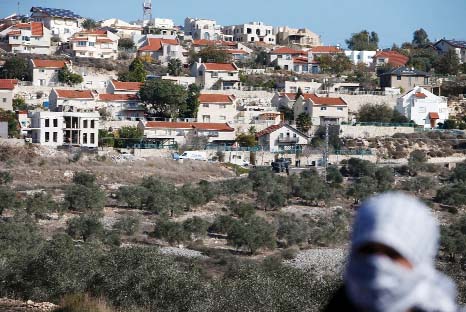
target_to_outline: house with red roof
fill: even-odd
[[[0,79],[0,109],[12,111],[13,109],[13,100],[16,93],[17,86],[18,84],[18,80],[14,79]]]
[[[310,52],[312,53],[313,57],[313,58],[320,57],[326,55],[331,55],[344,54],[344,51],[338,46],[315,46],[311,48]]]
[[[404,66],[408,63],[409,59],[409,57],[402,54],[396,51],[378,51],[373,57],[373,64],[377,67],[379,67],[389,65],[392,67],[396,68]]]
[[[313,59],[312,53],[311,55],[309,51],[299,50],[287,47],[280,47],[271,51],[269,57],[270,63],[282,69],[292,71],[298,73],[319,73],[320,71],[319,63]]]
[[[27,54],[36,54],[47,55],[52,54],[51,43],[51,31],[40,22],[31,22],[27,23],[18,23],[11,26],[1,32],[0,35],[3,39],[3,41],[8,41],[9,51],[7,52]]]
[[[187,51],[183,48],[178,39],[171,39],[157,38],[147,37],[145,41],[138,49],[137,53],[139,57],[150,57],[154,61],[158,62],[163,65],[167,65],[171,59],[179,59],[184,65],[187,61]]]
[[[414,121],[416,124],[425,128],[436,128],[439,123],[444,123],[449,117],[449,112],[447,99],[443,97],[437,96],[423,87],[418,86],[415,87],[398,98],[396,108],[397,111],[408,119]]]
[[[238,67],[233,63],[204,63],[200,61],[194,63],[191,68],[191,76],[196,78],[196,84],[200,86],[206,90],[220,90],[239,89],[240,86],[239,71]]]
[[[96,105],[101,111],[107,113],[100,117],[107,120],[114,120],[123,121],[127,120],[134,121],[138,121],[144,118],[145,108],[142,104],[137,94],[119,94],[103,93],[98,95],[96,99]]]
[[[70,44],[72,52],[75,57],[84,58],[112,59],[116,60],[118,57],[118,45],[119,37],[108,30],[100,29],[96,29],[94,30],[88,30],[75,33],[70,39]]]
[[[140,90],[140,89],[143,84],[139,82],[123,82],[115,80],[111,80],[107,87],[107,93],[114,94],[133,94],[133,95],[137,94]]]
[[[72,65],[71,61],[67,60],[52,60],[30,59],[30,69],[32,72],[32,82],[34,86],[54,86],[59,82],[58,77],[58,72],[66,66],[70,70],[72,70]]]
[[[263,150],[273,152],[277,152],[294,151],[305,146],[309,143],[310,137],[306,134],[289,125],[289,124],[282,123],[277,125],[273,125],[257,133],[256,136],[259,146],[261,146]]]
[[[71,90],[57,89],[53,88],[49,96],[49,107],[51,111],[70,112],[79,112],[94,111],[98,109],[96,102],[97,94],[92,91],[88,89],[80,90]]]
[[[348,122],[349,114],[348,103],[340,97],[317,96],[316,94],[303,94],[304,101],[297,101],[293,107],[295,119],[301,114],[304,113],[310,116],[312,121],[312,124],[316,126],[328,124],[335,125],[339,125],[343,122]]]
[[[199,97],[199,103],[200,103],[197,116],[197,120],[200,122],[209,123],[213,122],[214,123],[231,123],[235,120],[237,113],[237,102],[236,97],[232,95],[222,94],[210,94],[202,93]]]
[[[30,11],[31,13],[30,19],[36,22],[42,22],[47,28],[51,30],[52,36],[58,39],[63,42],[68,42],[70,37],[77,32],[82,30],[81,24],[86,19],[69,10],[65,9],[52,8],[40,7],[32,7]]]
[[[155,141],[161,145],[172,144],[184,145],[191,137],[205,137],[209,143],[232,143],[236,140],[235,129],[230,126],[226,123],[174,122],[158,121],[140,121],[138,127],[143,131],[144,135],[147,140]]]

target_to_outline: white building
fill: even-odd
[[[349,58],[352,63],[356,65],[359,64],[364,64],[367,66],[371,66],[373,62],[373,57],[376,55],[377,51],[357,51],[345,50],[345,55]]]
[[[119,19],[113,18],[112,19],[108,19],[104,21],[102,21],[101,26],[103,28],[110,28],[116,31],[116,35],[120,38],[128,38],[132,39],[136,36],[137,37],[141,36],[143,28],[139,25],[135,25],[131,24]]]
[[[12,102],[16,93],[16,90],[18,82],[16,79],[0,79],[0,109],[3,110],[12,111],[13,109],[13,102]]]
[[[277,44],[282,45],[294,45],[302,47],[306,47],[321,46],[321,40],[320,36],[306,28],[297,29],[288,27],[287,25],[283,27],[279,27],[275,29],[275,33],[277,37]]]
[[[277,66],[282,69],[292,71],[298,73],[312,73],[316,74],[320,72],[320,66],[319,62],[315,61],[312,54],[308,51],[294,49],[286,47],[279,47],[270,52],[270,61],[273,65]]]
[[[70,39],[72,52],[75,57],[86,58],[111,59],[117,60],[118,56],[118,45],[119,37],[111,32],[106,30],[94,30],[90,31],[84,31],[74,34]]]
[[[449,112],[446,98],[437,96],[421,87],[416,87],[405,94],[398,99],[396,109],[399,112],[410,120],[414,121],[416,124],[425,128],[435,128],[439,123],[443,123],[449,118]]]
[[[53,37],[57,37],[63,42],[67,42],[73,34],[82,30],[81,24],[84,20],[82,17],[76,14],[69,10],[48,8],[38,7],[31,7],[31,20],[38,22],[42,22],[46,28],[50,29]]]
[[[203,63],[199,61],[194,63],[191,69],[191,76],[196,77],[196,83],[204,89],[208,90],[212,89],[219,90],[238,89],[240,87],[239,70],[237,66],[233,63]]]
[[[102,118],[109,120],[127,120],[138,121],[144,118],[145,108],[142,104],[138,96],[134,94],[111,94],[106,93],[102,94],[99,94],[96,100],[96,105],[100,112],[105,112],[106,116],[102,114]]]
[[[73,112],[41,112],[33,112],[31,116],[30,128],[27,129],[33,142],[42,145],[56,147],[65,145],[69,145],[85,147],[97,147],[99,138],[98,135],[100,115],[96,112],[79,113]]]
[[[274,45],[276,44],[276,38],[273,26],[266,25],[262,22],[250,22],[252,23],[238,25],[226,26],[223,28],[223,32],[225,35],[232,36],[234,41],[248,43],[263,42],[267,44]]]
[[[30,59],[30,67],[32,71],[32,78],[33,86],[53,86],[59,82],[58,77],[58,72],[66,66],[70,70],[72,70],[72,66],[70,61],[62,60],[50,60]]]
[[[301,148],[305,146],[309,143],[309,137],[305,134],[301,132],[287,124],[283,124],[275,125],[271,126],[257,133],[256,136],[258,139],[259,146],[261,146],[264,150],[272,152],[278,152],[293,151]]]
[[[189,85],[194,84],[196,83],[196,79],[195,77],[181,76],[173,76],[168,75],[160,77],[163,80],[168,80],[178,85],[182,86],[187,89],[188,89]]]
[[[94,111],[97,109],[95,100],[96,100],[97,95],[90,90],[72,90],[52,89],[49,96],[49,107],[51,111],[69,112],[73,112]]]
[[[312,124],[316,126],[328,124],[335,125],[339,125],[344,122],[348,122],[349,115],[348,104],[341,98],[328,97],[324,96],[320,97],[314,94],[303,94],[304,101],[296,101],[293,108],[295,119],[302,113],[305,113],[311,117]]]
[[[15,53],[38,54],[47,55],[51,54],[51,31],[45,27],[43,23],[37,22],[32,22],[28,23],[19,23],[12,26],[3,31],[2,32],[3,40],[7,39],[10,52]]]
[[[140,90],[140,89],[143,84],[138,82],[123,82],[115,80],[111,80],[107,87],[107,93],[114,94],[137,94]]]
[[[234,129],[225,123],[202,123],[180,122],[168,122],[150,121],[148,122],[140,121],[138,126],[143,132],[145,138],[159,143],[163,145],[168,144],[175,144],[182,145],[186,143],[188,138],[197,136],[208,138],[208,143],[234,142],[236,138]]]
[[[139,57],[149,56],[153,61],[156,61],[163,65],[167,65],[170,60],[177,59],[184,63],[188,62],[186,57],[187,52],[181,45],[178,39],[170,39],[154,38],[148,37],[143,45],[139,48],[137,53]]]
[[[301,81],[285,81],[284,85],[285,93],[297,93],[300,88],[302,92],[303,93],[316,93],[322,87],[322,83],[315,82]]]
[[[199,39],[212,40],[218,40],[223,39],[221,26],[217,24],[216,20],[204,19],[200,19],[187,17],[185,20],[184,26],[184,30],[185,36],[191,36],[195,40]]]
[[[237,106],[236,99],[233,95],[219,94],[200,94],[199,99],[199,103],[200,103],[197,116],[197,121],[205,123],[233,123],[237,114]]]
[[[465,63],[466,61],[466,41],[453,40],[449,40],[443,39],[434,44],[434,47],[438,50],[439,54],[443,55],[444,54],[451,50],[455,51],[461,63]]]

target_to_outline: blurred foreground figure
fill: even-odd
[[[453,282],[435,269],[435,260],[439,245],[439,225],[426,206],[415,198],[399,193],[387,193],[367,200],[358,211],[355,221],[352,236],[352,244],[346,272],[344,278],[344,286],[331,300],[325,311],[391,312],[458,312],[459,308],[456,303],[456,288]]]

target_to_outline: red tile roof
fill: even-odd
[[[0,79],[0,90],[13,90],[18,83],[18,80],[14,79]]]
[[[21,35],[21,31],[19,30],[15,30],[11,31],[7,34],[10,36],[14,36]]]
[[[160,128],[165,129],[163,128],[176,129],[194,129],[210,131],[214,131],[231,132],[235,130],[225,123],[201,123],[179,122],[162,122],[154,121],[156,122],[151,121],[146,123],[145,126],[147,128]]]
[[[243,50],[237,49],[229,49],[225,50],[227,52],[225,53],[232,54],[249,54],[249,53]]]
[[[441,118],[440,117],[438,113],[436,112],[430,112],[429,115],[429,119],[433,120],[437,120]]]
[[[115,42],[112,39],[108,38],[100,38],[96,39],[96,42],[99,43],[110,43]]]
[[[62,68],[69,64],[69,62],[68,61],[60,60],[47,60],[33,59],[32,62],[34,67],[37,68]]]
[[[342,105],[347,106],[347,103],[341,98],[324,97],[320,97],[315,94],[306,93],[301,96],[306,100],[311,100],[314,104],[319,106],[324,105]],[[289,99],[294,101],[296,97],[296,93],[280,93],[280,96],[287,96]]]
[[[31,30],[31,36],[35,37],[39,37],[43,36],[44,31],[43,30],[43,23],[39,22],[32,22],[28,23],[19,23],[12,26],[12,32],[9,33],[9,35],[15,35],[20,34],[20,29]]]
[[[145,44],[145,45],[138,49],[138,51],[157,51],[161,50],[163,45],[179,45],[179,41],[175,39],[170,39],[152,38],[148,38]]]
[[[94,99],[93,93],[89,90],[63,90],[55,89],[56,94],[57,92],[58,98],[75,99]]]
[[[309,62],[308,58],[304,57],[297,57],[293,58],[293,63],[298,64],[308,64]]]
[[[107,30],[99,29],[93,29],[95,30],[83,31],[79,32],[78,35],[80,34],[83,35],[107,35]]]
[[[281,47],[276,49],[275,48],[272,52],[271,50],[271,54],[287,54],[298,55],[302,55],[307,54],[307,52],[300,50],[298,50],[286,47]]]
[[[213,71],[238,71],[238,69],[235,64],[231,63],[203,63],[206,69],[206,70]]]
[[[425,93],[420,92],[416,92],[415,95],[416,98],[425,98],[428,96],[424,94]]]
[[[202,39],[200,40],[193,40],[193,45],[196,46],[219,46],[232,47],[236,47],[237,44],[235,42],[218,40],[210,40]]]
[[[227,104],[232,104],[233,102],[234,97],[230,96],[231,95],[219,94],[200,94],[199,98],[199,102],[202,103],[210,103],[214,104],[218,103]]]
[[[137,95],[131,94],[99,94],[99,100],[102,101],[134,101],[139,99]]]
[[[275,125],[273,125],[257,133],[256,132],[256,137],[258,138],[269,134],[275,132],[277,130],[281,129],[284,125],[282,122],[281,124]]]
[[[311,49],[312,53],[343,53],[343,52],[339,47],[335,46],[316,46]]]
[[[122,91],[139,91],[141,87],[144,84],[137,82],[121,82],[116,80],[112,80],[112,84],[114,85],[115,89],[115,90]]]
[[[398,52],[394,51],[380,51],[376,53],[376,55],[372,58],[376,59],[381,58],[387,58],[388,60],[388,64],[393,65],[391,66],[399,67],[403,66],[407,64],[410,58]]]

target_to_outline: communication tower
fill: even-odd
[[[145,22],[148,21],[147,23],[149,26],[152,20],[152,0],[144,0],[143,5],[143,26],[145,26]]]

